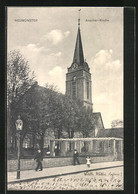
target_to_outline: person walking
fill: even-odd
[[[76,165],[76,161],[77,163],[78,164],[80,165],[80,163],[78,159],[79,155],[76,149],[74,150],[73,161],[73,165]]]
[[[42,171],[43,170],[42,163],[42,154],[40,149],[38,149],[36,154],[34,160],[36,160],[37,165],[35,170],[36,172],[39,168],[39,171]]]
[[[91,168],[90,167],[91,161],[90,156],[88,156],[86,157],[86,161],[87,167]]]

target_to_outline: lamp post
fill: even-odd
[[[20,120],[20,116],[19,114],[18,118],[15,123],[17,132],[16,135],[17,133],[17,140],[18,154],[18,162],[17,175],[17,179],[20,179],[20,141],[21,133],[23,125],[23,123],[21,119]]]

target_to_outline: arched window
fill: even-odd
[[[87,82],[87,99],[89,99],[89,82]]]

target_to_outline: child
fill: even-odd
[[[90,156],[88,156],[86,157],[86,161],[87,167],[91,168],[90,167],[91,161]]]

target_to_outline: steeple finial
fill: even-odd
[[[81,9],[77,10],[79,11],[78,24],[79,29],[80,27],[80,13]]]
[[[81,9],[77,10],[79,11],[78,24],[78,30],[76,42],[74,54],[73,61],[73,63],[76,63],[80,66],[84,64],[84,59],[83,50],[81,38],[80,25],[80,13]]]

